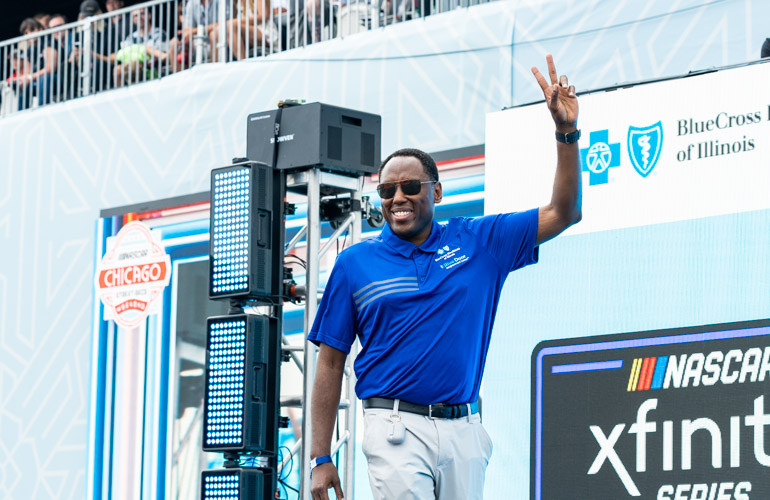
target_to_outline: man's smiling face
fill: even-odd
[[[401,238],[419,246],[426,240],[430,234],[434,212],[434,204],[440,202],[442,197],[442,188],[440,182],[436,181],[421,185],[421,191],[415,195],[404,195],[401,186],[397,186],[395,197],[382,200],[383,215],[393,233]],[[408,180],[432,181],[421,163],[417,158],[410,156],[397,156],[390,159],[381,172],[379,182],[384,183]]]

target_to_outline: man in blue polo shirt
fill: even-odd
[[[312,498],[328,499],[328,488],[334,488],[339,499],[343,495],[336,469],[329,459],[332,432],[339,402],[345,358],[357,336],[362,346],[355,363],[357,396],[363,401],[365,416],[363,451],[367,458],[373,495],[378,499],[482,499],[485,470],[492,451],[492,442],[480,423],[477,400],[494,318],[503,283],[510,272],[538,261],[538,246],[580,220],[580,174],[577,121],[578,107],[574,89],[565,76],[558,77],[550,54],[547,58],[550,85],[536,68],[532,68],[556,125],[557,166],[552,199],[548,205],[525,212],[474,218],[456,218],[441,226],[433,220],[434,205],[442,200],[442,188],[435,163],[427,153],[413,149],[399,150],[388,157],[380,167],[378,191],[387,225],[378,238],[368,239],[340,253],[329,279],[308,339],[320,346],[312,399]]]

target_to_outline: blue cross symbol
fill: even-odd
[[[590,133],[590,146],[587,148],[582,148],[580,152],[582,167],[582,171],[589,172],[589,185],[603,184],[608,182],[608,173],[610,168],[620,166],[620,142],[609,144],[608,133],[608,129],[596,131]]]

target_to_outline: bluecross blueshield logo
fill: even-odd
[[[646,177],[651,173],[659,159],[662,148],[663,134],[661,121],[650,126],[641,128],[639,127],[630,126],[628,132],[628,140],[627,145],[629,154],[633,167],[642,177]]]
[[[608,175],[611,168],[620,166],[620,143],[609,143],[609,138],[608,129],[596,131],[590,133],[590,144],[588,148],[583,148],[580,150],[582,170],[589,172],[589,185],[593,185],[604,184],[608,182]]]

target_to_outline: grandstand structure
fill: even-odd
[[[388,1],[379,6],[367,1],[288,0],[272,3],[268,0],[226,0],[205,4],[175,0],[153,0],[142,4],[82,18],[75,22],[0,42],[0,95],[3,99],[0,116],[160,78],[206,63],[229,62],[264,57],[334,39],[343,39],[352,35],[443,12],[487,2],[488,0],[450,0]]]
[[[179,302],[177,291],[203,284],[208,237],[209,171],[246,155],[246,115],[275,107],[279,99],[300,98],[381,114],[383,154],[401,147],[417,147],[436,154],[446,199],[438,208],[438,219],[484,214],[486,115],[542,99],[528,69],[550,53],[580,92],[623,86],[638,81],[676,77],[758,59],[770,6],[761,0],[655,2],[538,0],[386,2],[319,2],[312,10],[293,0],[287,9],[249,16],[246,2],[224,1],[210,23],[221,36],[204,38],[206,23],[195,23],[196,32],[185,39],[179,0],[157,0],[0,43],[1,108],[0,117],[0,448],[0,497],[9,499],[68,498],[197,498],[197,474],[217,458],[200,452],[196,403],[185,398],[194,392],[201,349],[188,315],[215,316],[213,306]],[[93,275],[110,236],[133,219],[159,230],[174,269],[160,312],[137,329],[125,329],[104,318]],[[485,483],[488,498],[525,498],[529,481],[528,442],[497,440]],[[55,44],[66,58],[52,84],[20,87],[7,80],[15,71],[23,74],[22,53],[40,55]],[[141,18],[146,27],[181,36],[171,52],[171,37],[155,50],[120,47],[128,28],[113,29],[112,17]],[[347,498],[370,499],[365,463],[359,447],[354,474],[355,489]],[[486,405],[528,395],[506,394],[498,369],[485,388]],[[284,332],[299,344],[304,336],[301,310],[287,310]],[[289,238],[296,233],[303,206],[287,224]],[[302,385],[297,374],[284,373],[286,384]],[[296,470],[286,474],[288,485],[298,486]],[[363,194],[373,195],[374,180],[366,179]],[[284,445],[292,448],[291,430],[285,430]],[[133,69],[116,74],[117,63]],[[363,238],[377,233],[364,225]]]

